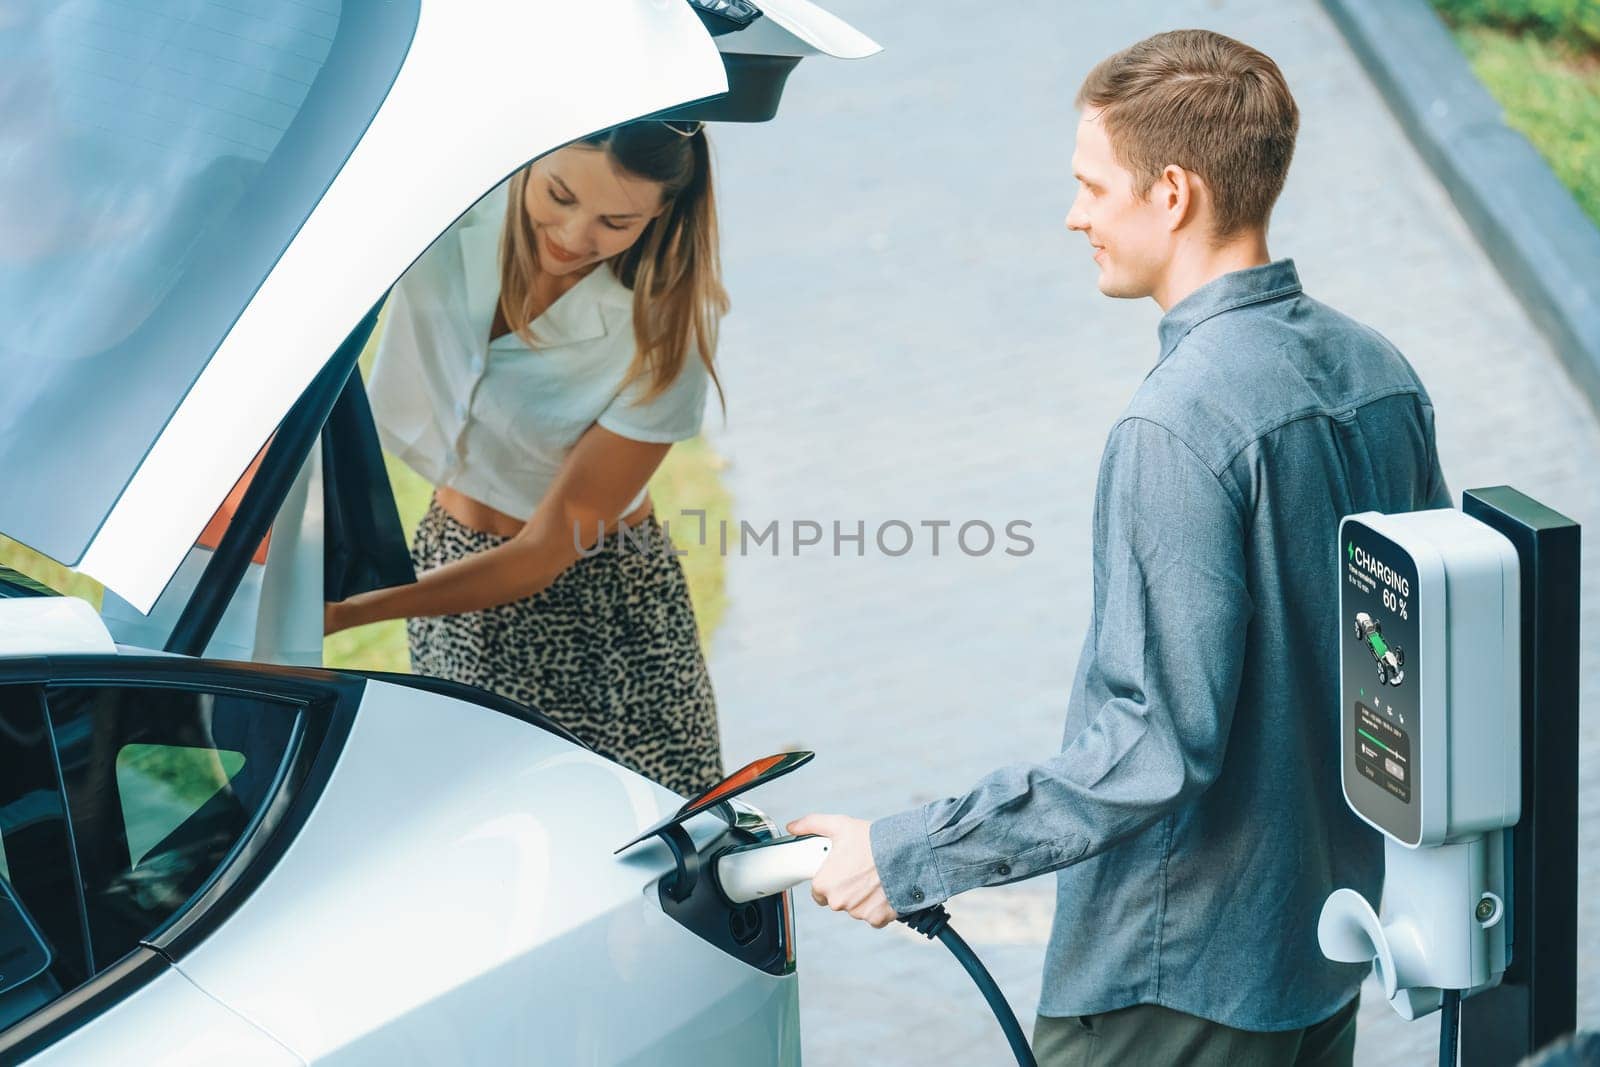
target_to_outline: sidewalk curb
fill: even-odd
[[[1477,79],[1448,30],[1426,0],[1320,0],[1417,149],[1436,174],[1484,250],[1596,409],[1600,411],[1600,233],[1526,138],[1505,123],[1502,108]]]

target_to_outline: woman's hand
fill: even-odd
[[[556,479],[521,532],[504,543],[419,574],[415,582],[364,593],[325,606],[325,633],[390,619],[449,615],[485,610],[532,596],[543,590],[596,543],[602,521],[606,531],[615,532],[618,515],[649,481],[671,446],[628,439],[593,425],[569,452]]]

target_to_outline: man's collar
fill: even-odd
[[[1214,279],[1197,289],[1171,308],[1159,323],[1160,354],[1158,363],[1166,358],[1186,335],[1202,322],[1227,311],[1296,294],[1301,291],[1301,284],[1292,259],[1281,259],[1259,266],[1231,272]]]

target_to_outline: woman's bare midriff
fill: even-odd
[[[508,538],[516,536],[525,526],[525,521],[497,510],[484,503],[451,488],[438,487],[433,495],[441,508],[455,520],[474,530]],[[630,526],[637,525],[652,513],[652,504],[648,494],[638,508],[623,517],[623,524]]]

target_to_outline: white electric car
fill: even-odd
[[[734,906],[696,868],[716,850],[772,837],[771,823],[731,795],[762,777],[753,771],[651,838],[684,800],[597,755],[534,710],[440,680],[320,670],[322,601],[411,577],[355,363],[390,285],[458,215],[525,162],[579,136],[642,116],[760,122],[775,114],[786,76],[804,55],[867,56],[874,43],[804,0],[0,0],[0,531],[99,580],[108,588],[102,613],[11,573],[0,574],[0,1064],[797,1064],[799,1055],[795,949],[785,895]],[[232,523],[209,540],[201,531],[238,483]]]

